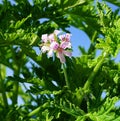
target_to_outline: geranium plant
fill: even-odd
[[[120,18],[119,11],[120,3],[116,0],[104,0],[104,2],[100,1],[88,0],[2,0],[0,3],[0,117],[1,121],[120,121],[120,96],[119,92],[120,84],[120,68],[119,59],[120,37]],[[78,41],[75,40],[75,36],[70,31],[70,27],[74,27],[84,32],[91,42],[87,50],[80,45]],[[79,44],[79,48],[80,54],[75,57],[71,54],[75,51],[70,41],[74,41]],[[82,33],[78,38],[81,42]]]

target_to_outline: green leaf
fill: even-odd
[[[82,116],[78,116],[76,120],[74,121],[85,121],[86,117]]]
[[[42,116],[43,115],[45,119],[41,119],[47,121],[53,121],[51,120],[55,117],[53,116],[49,116],[49,112],[50,113],[46,108],[46,110],[42,112]]]
[[[25,18],[23,18],[23,19],[16,22],[15,25],[10,25],[10,28],[14,28],[17,29],[21,27],[22,25],[23,24],[31,17],[33,16],[31,14],[29,15]]]
[[[60,109],[64,112],[75,117],[82,115],[84,115],[84,111],[70,102],[69,100],[65,100],[65,101],[62,99],[60,99],[60,104],[56,104],[56,107]]]
[[[70,0],[64,0],[66,1],[61,0],[62,3],[63,1],[62,5],[63,3],[64,10],[65,10],[76,7],[77,6],[81,5],[87,1],[85,0],[76,0],[72,1],[74,0],[68,1]]]

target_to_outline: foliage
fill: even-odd
[[[3,0],[0,4],[0,117],[1,121],[67,121],[120,121],[120,116],[119,106],[116,105],[120,97],[119,91],[120,83],[120,64],[115,61],[119,53],[120,43],[120,23],[119,8],[114,11],[106,4],[109,2],[120,7],[119,1],[106,0],[106,3],[92,0],[91,1],[87,0],[37,0]],[[79,56],[70,58],[66,57],[66,62],[64,66],[61,65],[59,58],[48,58],[46,54],[41,52],[40,47],[41,43],[41,36],[46,33],[50,34],[57,29],[69,33],[69,26],[73,26],[85,32],[90,40],[90,45],[87,51],[84,47],[78,46],[81,53]],[[8,69],[12,70],[13,74],[8,75]],[[101,54],[97,55],[97,50],[101,50]],[[22,99],[22,104],[20,103],[18,99]],[[69,86],[65,84],[69,82]]]

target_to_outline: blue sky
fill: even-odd
[[[70,31],[72,35],[71,38],[72,45],[73,49],[73,56],[79,56],[80,54],[80,52],[78,48],[79,45],[83,47],[87,50],[88,49],[90,45],[90,41],[89,38],[84,31],[78,29],[72,26],[68,29]]]

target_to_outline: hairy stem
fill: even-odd
[[[17,82],[15,82],[13,90],[14,90],[13,95],[13,105],[17,104],[18,95],[19,83]]]
[[[101,59],[94,68],[91,74],[85,84],[83,88],[84,90],[88,90],[93,80],[97,73],[104,61],[105,57],[103,55]]]
[[[30,117],[35,115],[36,114],[42,109],[46,108],[49,104],[47,101],[46,103],[41,106],[38,107],[28,114],[27,117]]]
[[[42,107],[39,107],[37,108],[28,114],[27,117],[30,117],[38,113],[41,108]]]
[[[12,103],[13,105],[17,104],[18,94],[19,86],[19,82],[16,80],[14,83],[13,92]],[[19,74],[19,68],[16,64],[14,67],[14,73],[17,77]]]
[[[62,64],[64,74],[66,85],[69,89],[70,87],[70,85],[68,79],[66,68],[65,64]]]
[[[107,56],[107,54],[103,54],[101,58],[94,68],[92,72],[84,85],[83,90],[84,92],[88,91],[91,85],[91,84],[95,77],[98,71],[102,65],[104,61],[106,56]],[[82,101],[84,96],[82,95],[80,95],[79,102],[78,106],[79,105],[80,105]]]

